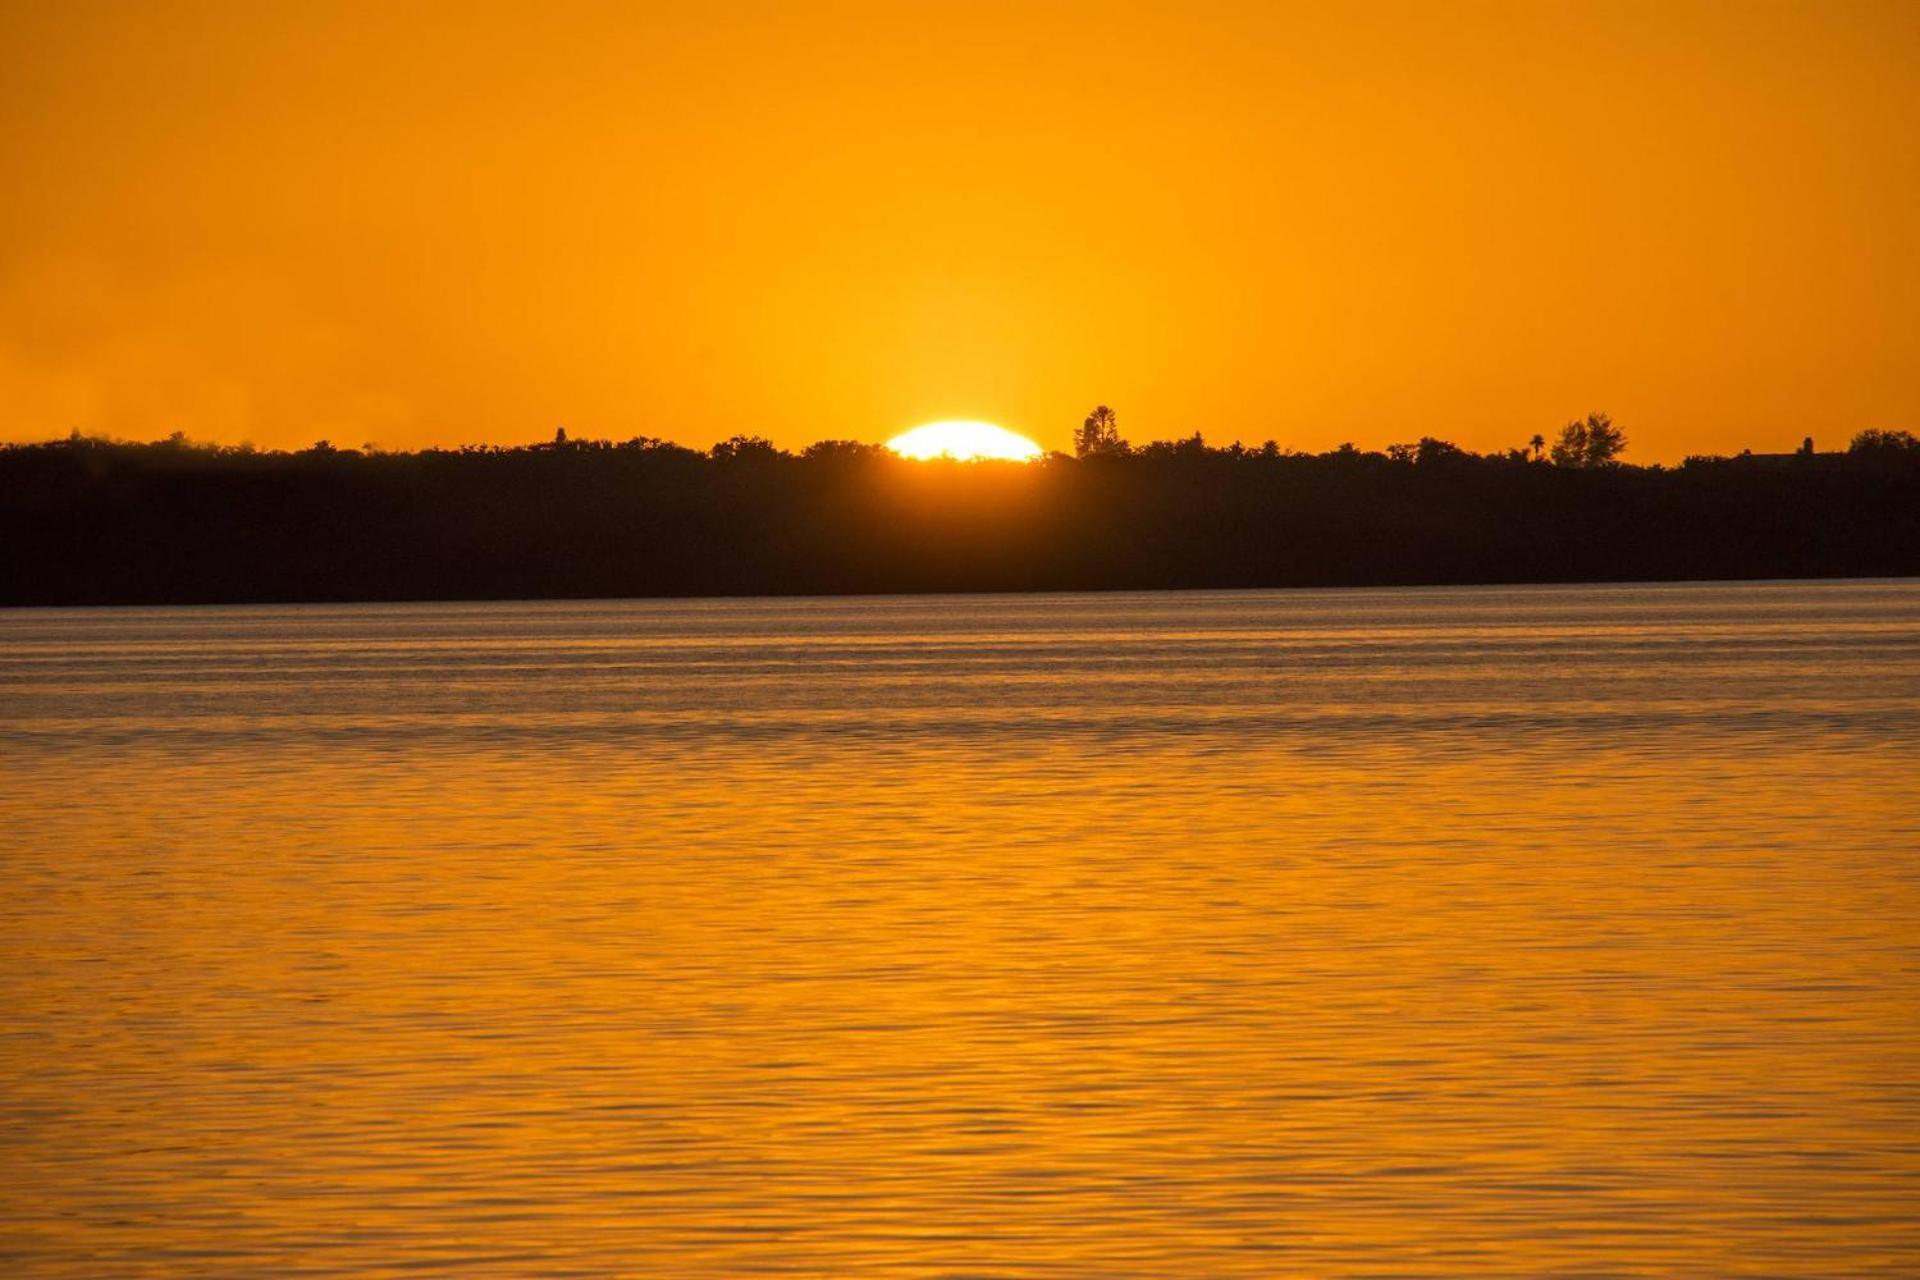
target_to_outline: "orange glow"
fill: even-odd
[[[87,431],[302,446],[319,437],[392,446],[651,434],[702,447],[745,430],[791,447],[965,413],[1021,424],[1060,451],[1094,403],[1113,404],[1130,438],[1275,439],[1307,451],[1436,435],[1475,449],[1507,448],[1595,408],[1624,424],[1642,463],[1707,451],[1836,447],[1861,426],[1920,429],[1920,258],[1911,247],[1920,171],[1911,137],[1920,113],[1920,7],[1909,3],[1340,5],[1310,3],[734,4],[268,5],[160,0],[142,5],[0,5],[0,434],[18,440]]]

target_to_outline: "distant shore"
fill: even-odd
[[[1521,451],[1479,456],[1431,439],[1379,453],[1349,448],[1315,455],[1186,441],[1026,463],[907,462],[876,446],[832,441],[793,455],[744,437],[702,453],[652,439],[386,454],[319,448],[294,453],[86,439],[0,447],[0,605],[79,605],[795,595],[1898,577],[1920,574],[1920,450],[1885,432],[1848,452],[1690,459],[1680,467],[1564,466]]]

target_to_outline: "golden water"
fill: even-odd
[[[1920,585],[1857,583],[835,600],[145,610],[0,613],[0,1270],[11,1276],[383,1274],[1063,1276],[1920,1275]]]

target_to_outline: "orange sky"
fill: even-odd
[[[987,418],[1060,449],[1096,400],[1113,404],[1129,437],[1274,438],[1303,450],[1440,435],[1477,450],[1509,446],[1594,408],[1612,412],[1643,462],[1707,451],[1839,446],[1859,427],[1920,427],[1920,4],[908,4],[675,5],[542,3],[220,5],[11,0],[0,22],[0,438],[42,438],[76,427],[115,435],[387,446],[649,433],[700,446],[743,430],[795,447],[825,436],[877,440],[931,418]]]

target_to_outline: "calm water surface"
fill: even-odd
[[[11,1276],[538,1274],[991,1276],[1920,1275],[1920,584],[1857,583],[831,600],[0,612],[0,1270]]]

